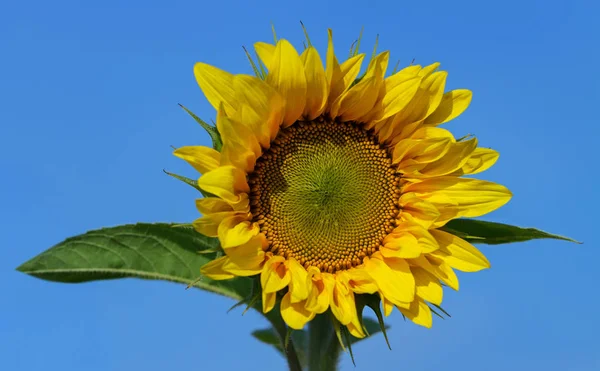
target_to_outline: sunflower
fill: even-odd
[[[504,186],[461,176],[479,173],[496,163],[498,152],[477,146],[477,138],[455,139],[450,132],[438,126],[459,116],[469,105],[473,93],[462,88],[444,93],[447,72],[439,70],[439,62],[426,66],[412,65],[386,76],[390,52],[375,53],[359,78],[364,55],[356,52],[340,64],[334,53],[331,29],[324,65],[318,51],[309,43],[301,54],[286,40],[254,44],[257,55],[268,72],[256,76],[231,74],[202,62],[194,66],[195,78],[208,100],[217,111],[216,126],[223,142],[221,150],[200,146],[179,147],[174,154],[190,163],[201,175],[196,184],[208,195],[195,203],[202,216],[192,224],[200,234],[218,238],[225,254],[202,267],[202,274],[217,281],[240,276],[260,276],[263,312],[270,312],[279,300],[282,319],[293,329],[301,329],[317,315],[328,311],[356,337],[365,337],[356,303],[360,295],[373,294],[380,298],[386,316],[395,308],[415,323],[429,328],[432,322],[431,305],[441,305],[444,285],[456,290],[460,287],[454,270],[474,272],[491,266],[485,256],[468,242],[443,230],[445,223],[458,217],[477,217],[503,206],[512,195]]]

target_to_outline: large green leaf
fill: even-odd
[[[556,239],[579,243],[581,243],[570,238],[549,233],[533,228],[525,228],[499,223],[469,219],[456,219],[449,222],[441,229],[464,239],[472,243],[491,244],[500,244],[516,242],[521,242],[536,239]]]
[[[17,270],[45,280],[69,283],[74,283],[130,277],[155,280],[163,280],[189,284],[195,287],[240,300],[250,292],[251,282],[248,278],[239,278],[223,281],[213,281],[205,277],[200,277],[200,267],[215,258],[215,253],[205,253],[217,249],[218,239],[206,237],[189,228],[183,228],[164,223],[148,224],[125,225],[91,231],[81,235],[69,238],[19,266]]]

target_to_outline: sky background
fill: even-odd
[[[266,1],[4,1],[0,7],[0,170],[0,222],[3,239],[0,250],[0,367],[4,370],[282,370],[286,361],[248,334],[267,325],[257,313],[225,312],[234,303],[228,299],[175,284],[131,279],[73,285],[46,282],[14,271],[18,265],[67,237],[96,228],[140,221],[190,221],[198,216],[194,206],[195,191],[162,173],[163,168],[192,177],[193,169],[171,155],[171,146],[209,144],[208,136],[176,105],[180,102],[208,121],[216,115],[196,84],[191,67],[200,60],[235,73],[252,73],[241,46],[272,39],[270,22],[274,22],[278,34],[301,48],[303,36],[299,20],[307,26],[312,40],[324,56],[327,28],[333,28],[338,58],[345,58],[350,45],[364,25],[363,51],[370,54],[376,34],[380,34],[380,50],[390,49],[392,62],[429,64],[438,60],[449,73],[447,89],[468,88],[475,92],[472,104],[463,116],[446,126],[458,136],[476,134],[481,144],[501,152],[499,163],[479,177],[505,184],[515,195],[509,204],[485,219],[544,229],[586,242],[582,245],[546,240],[518,244],[480,247],[492,262],[492,270],[460,274],[460,292],[445,291],[444,305],[453,318],[435,321],[430,331],[403,320],[397,311],[388,320],[393,351],[388,350],[381,334],[355,346],[356,369],[345,355],[341,370],[404,369],[417,370],[570,370],[583,371],[600,370],[598,248],[596,213],[598,207],[598,123],[600,49],[597,1],[306,1],[296,2]]]

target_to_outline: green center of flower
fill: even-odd
[[[388,151],[379,144],[375,136],[355,123],[324,122],[298,122],[286,129],[282,129],[270,148],[257,161],[254,172],[250,174],[251,198],[251,210],[254,220],[258,222],[269,243],[269,251],[287,258],[293,257],[306,267],[314,266],[328,272],[347,269],[362,263],[363,258],[377,251],[383,239],[392,229],[398,214],[399,178],[393,165]]]

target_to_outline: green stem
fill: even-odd
[[[309,371],[335,371],[337,368],[341,348],[337,339],[330,317],[329,313],[325,313],[316,316],[313,320],[309,322],[309,338],[308,361]]]
[[[265,315],[265,316],[271,323],[277,332],[280,338],[282,347],[285,351],[286,358],[288,365],[290,371],[303,371],[292,339],[289,339],[287,346],[287,348],[285,343],[288,330],[286,325],[279,313],[279,308],[278,304],[275,308]]]

